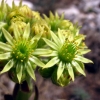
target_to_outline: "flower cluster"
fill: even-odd
[[[39,15],[39,12],[33,11],[27,6],[26,5],[22,5],[22,1],[21,0],[18,6],[16,6],[13,0],[12,5],[12,7],[10,7],[2,0],[2,2],[0,6],[0,62],[0,66],[2,69],[0,73],[1,74],[7,72],[8,72],[12,80],[15,82],[21,83],[26,80],[27,81],[29,77],[34,78],[32,79],[36,80],[35,76],[35,72],[34,72],[38,65],[39,70],[38,70],[41,75],[45,78],[51,78],[52,82],[57,85],[64,86],[65,86],[75,79],[75,77],[81,74],[85,76],[84,67],[84,63],[92,63],[92,61],[84,57],[84,54],[88,53],[90,51],[84,42],[85,36],[81,34],[79,34],[79,29],[78,25],[75,25],[68,20],[64,20],[64,14],[61,15],[61,18],[56,12],[54,16],[52,12],[50,12],[50,16],[48,18],[44,13],[43,18]]]

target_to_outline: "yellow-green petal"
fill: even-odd
[[[76,56],[76,58],[74,58],[75,60],[80,61],[84,63],[94,63],[92,61],[88,59],[81,56]]]
[[[33,56],[29,58],[30,61],[34,63],[40,67],[44,67],[46,65],[44,63],[40,61],[37,57]]]
[[[13,38],[8,31],[6,31],[3,27],[2,29],[3,33],[7,41],[12,45],[13,45]]]
[[[4,67],[2,71],[1,70],[0,74],[4,73],[8,71],[13,67],[14,63],[13,59],[12,61],[11,59]]]
[[[53,40],[58,46],[63,44],[61,43],[59,38],[51,31],[51,35]]]
[[[58,57],[55,57],[51,59],[43,68],[48,68],[53,66],[59,62],[59,61]]]
[[[0,54],[0,60],[6,60],[10,58],[11,57],[11,53],[9,52],[5,53]]]
[[[70,64],[66,64],[66,68],[68,69],[68,72],[74,82],[74,74],[73,69],[71,64],[69,63]]]
[[[19,83],[21,83],[22,75],[23,67],[25,67],[21,64],[18,64],[17,68],[21,69],[18,71],[17,72],[17,76]]]
[[[28,23],[25,28],[23,36],[24,39],[28,39],[30,34],[30,24]]]
[[[28,62],[28,64],[26,66],[26,70],[31,77],[35,80],[36,80],[34,71],[33,70],[32,66],[30,62]]]
[[[64,71],[64,67],[65,67],[63,63],[61,61],[58,66],[57,73],[57,81],[59,79],[63,72]]]
[[[36,49],[33,53],[33,55],[39,55],[40,56],[50,54],[52,53],[52,50],[46,49],[41,49],[43,48],[39,49]]]
[[[14,35],[16,40],[18,40],[21,34],[20,33],[18,29],[18,26],[14,23],[13,22],[14,28]]]
[[[11,46],[2,42],[0,42],[0,49],[1,49],[5,51],[12,51],[11,48],[12,50]]]
[[[81,67],[76,61],[72,61],[72,65],[76,68],[76,70],[85,76],[86,76],[84,71]]]
[[[46,42],[46,44],[55,50],[58,50],[59,47],[57,45],[51,41],[45,38],[42,39]]]

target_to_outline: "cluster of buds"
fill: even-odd
[[[75,77],[81,75],[85,75],[84,63],[92,63],[92,61],[82,56],[90,51],[84,42],[85,36],[81,34],[79,34],[79,29],[78,25],[75,25],[68,20],[64,20],[64,15],[63,13],[60,17],[57,13],[53,14],[51,11],[49,17],[47,17],[44,13],[42,18],[39,13],[40,12],[33,11],[27,6],[26,5],[22,5],[22,1],[21,0],[18,6],[16,6],[13,0],[12,5],[12,7],[10,7],[2,0],[2,2],[0,6],[0,69],[2,68],[0,74],[7,72],[8,72],[11,78],[14,82],[21,83],[24,81],[28,81],[29,77],[34,79],[35,80],[36,80],[35,73],[36,72],[34,72],[38,65],[40,75],[44,77],[45,78],[51,78],[52,82],[57,85],[61,86],[65,86],[75,79]]]

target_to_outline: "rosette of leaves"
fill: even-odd
[[[71,25],[71,28],[73,24],[68,20],[64,20],[64,15],[63,13],[60,17],[57,12],[56,14],[55,12],[55,16],[52,12],[50,12],[50,16],[48,18],[45,14],[43,15],[45,20],[53,32],[57,32],[59,27],[59,29],[67,29],[68,30],[69,29],[71,31],[69,28],[70,28]]]
[[[85,54],[89,52],[90,52],[90,51],[85,44],[83,40],[85,39],[85,36],[81,34],[77,33],[76,34],[72,34],[69,32],[70,33],[66,32],[68,31],[62,30],[59,29],[57,33],[58,34],[54,34],[51,30],[51,34],[52,40],[51,40],[44,38],[43,39],[45,42],[50,48],[51,51],[52,49],[52,53],[50,54],[46,54],[45,56],[45,54],[42,56],[50,57],[51,59],[51,60],[47,62],[47,64],[43,67],[45,68],[49,68],[54,66],[55,65],[59,66],[57,68],[57,79],[55,80],[59,81],[59,79],[61,79],[63,73],[66,69],[68,71],[68,75],[66,76],[70,76],[71,80],[75,81],[74,80],[74,78],[76,74],[76,72],[78,72],[83,75],[85,76],[84,67],[84,63],[92,63],[92,61],[82,56]],[[64,86],[64,84],[62,83],[58,85]],[[66,80],[68,79],[70,78],[66,78]]]
[[[42,53],[41,54],[44,52],[41,52],[37,49],[37,45],[38,41],[41,37],[42,34],[41,33],[36,35],[33,37],[30,36],[30,25],[29,22],[26,26],[24,31],[23,34],[21,34],[16,24],[12,24],[14,25],[14,36],[12,37],[10,33],[6,30],[3,27],[2,30],[3,34],[7,42],[6,43],[2,42],[0,42],[0,61],[5,61],[7,62],[4,67],[2,71],[1,70],[0,74],[7,72],[11,70],[14,71],[15,75],[16,78],[16,75],[19,83],[20,83],[25,80],[27,79],[27,74],[35,80],[35,77],[34,70],[36,66],[44,67],[44,63],[40,61],[38,57],[38,52],[39,54]]]

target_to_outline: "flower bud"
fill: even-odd
[[[16,83],[20,83],[19,82],[17,77],[16,68],[12,68],[8,73],[9,76],[12,81]],[[21,83],[27,79],[27,74],[24,70],[23,72],[21,80]]]
[[[52,75],[51,79],[54,84],[59,86],[63,86],[61,87],[68,85],[72,79],[71,78],[69,75],[67,70],[64,70],[62,74],[58,80],[57,79],[57,70],[56,68]]]
[[[18,11],[19,11],[20,14],[24,17],[29,20],[31,20],[33,16],[32,10],[28,7],[28,6],[24,5],[20,7]]]
[[[8,30],[9,30],[10,33],[13,34],[15,26],[13,25],[15,24],[17,26],[20,33],[23,34],[24,30],[26,26],[26,23],[21,21],[17,21],[14,23],[12,23]]]

